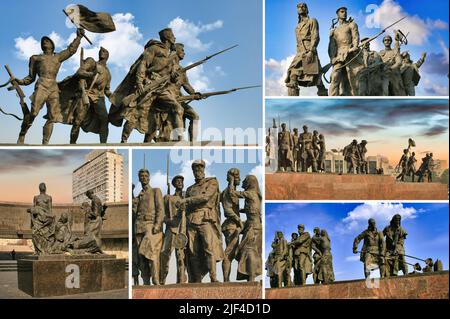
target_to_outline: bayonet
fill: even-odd
[[[211,92],[203,93],[201,95],[201,99],[205,99],[212,96],[229,94],[230,93],[240,90],[248,89],[253,88],[260,87],[260,85],[255,85],[257,86],[250,86],[234,88],[229,90]],[[192,95],[181,96],[177,99],[179,102],[196,100],[197,96],[196,94],[192,94]]]
[[[143,97],[139,103],[144,103],[150,98],[146,95],[159,87],[163,84],[170,80],[171,75],[169,74],[156,79],[145,86],[144,87],[143,93],[144,94],[140,95],[136,92],[129,95],[123,99],[122,104],[125,106],[133,106],[136,101],[142,96]],[[203,59],[193,63],[181,69],[181,72],[185,72],[204,63],[210,59],[216,56],[234,48],[239,45],[235,45],[215,53],[211,55],[207,56]]]

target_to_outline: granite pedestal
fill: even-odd
[[[227,283],[202,283],[180,284],[175,284],[159,286],[134,286],[132,292],[132,298],[135,299],[262,299],[262,282],[229,282]]]
[[[18,272],[18,288],[24,292],[34,297],[44,297],[70,295],[82,293],[106,291],[117,289],[123,289],[125,286],[125,259],[117,259],[115,255],[98,254],[74,255],[64,255],[32,256],[18,260],[17,264]]]

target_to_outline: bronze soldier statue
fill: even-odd
[[[84,83],[85,87],[81,93],[86,95],[80,99],[81,106],[77,111],[77,116],[75,117],[71,133],[70,143],[75,144],[78,138],[81,127],[86,132],[92,132],[100,135],[100,143],[107,143],[108,131],[108,112],[106,108],[105,97],[110,97],[112,93],[110,92],[111,74],[107,66],[107,62],[109,57],[109,53],[105,48],[101,47],[99,51],[99,60],[93,64],[85,61],[78,72],[83,69],[89,73],[84,73],[85,79]],[[87,102],[86,105],[83,101]]]
[[[385,270],[384,268],[385,262],[384,258],[385,252],[385,243],[384,238],[382,232],[379,232],[376,227],[376,223],[374,219],[370,218],[368,221],[368,228],[361,233],[354,239],[353,246],[353,252],[354,254],[358,253],[357,249],[360,241],[363,240],[363,245],[362,249],[360,253],[360,261],[364,263],[364,270],[365,278],[369,277],[371,270],[378,268],[380,272],[380,276],[383,278],[385,274]]]
[[[407,51],[401,53],[402,63],[400,70],[404,88],[405,88],[405,94],[408,96],[415,96],[415,88],[418,84],[420,80],[419,68],[425,61],[426,53],[422,53],[421,58],[415,63],[411,60],[410,55]]]
[[[186,73],[180,64],[181,60],[183,60],[185,56],[184,45],[180,43],[176,43],[175,46],[177,58],[175,60],[173,70],[177,75],[177,76],[174,80],[169,82],[168,88],[169,90],[175,98],[182,96],[181,89],[182,88],[190,95],[194,95],[198,101],[202,99],[202,95],[191,86]],[[183,126],[186,120],[190,121],[188,130],[189,136],[189,141],[192,142],[197,140],[198,130],[198,122],[200,119],[198,115],[192,107],[188,103],[180,102],[184,109],[183,118]],[[167,118],[165,122],[162,117],[159,119],[160,127],[160,136],[158,137],[158,141],[167,141],[171,140],[171,136],[174,121],[172,112],[166,115]],[[146,135],[145,142],[150,142],[156,135],[156,130]],[[157,109],[158,109],[158,104],[151,107]]]
[[[52,210],[52,197],[46,193],[46,183],[39,183],[39,195],[34,196],[33,201],[33,207],[26,210],[31,215],[31,222],[32,240],[35,254],[40,255],[50,253],[55,240],[54,234],[55,232],[55,216]]]
[[[349,64],[351,60],[359,50],[359,33],[357,24],[351,19],[353,18],[347,19],[347,7],[341,7],[336,10],[337,18],[337,22],[333,21],[331,30],[330,31],[330,40],[328,50],[328,52],[331,62],[333,68],[331,76],[331,81],[328,94],[331,96],[348,95],[357,95],[356,79],[354,73]]]
[[[311,165],[312,167],[312,171],[315,172],[317,171],[317,163],[314,152],[313,145],[313,135],[308,130],[308,126],[304,124],[303,129],[303,133],[300,134],[299,140],[301,156],[302,160],[301,164],[302,168],[302,172],[306,172]]]
[[[217,282],[216,271],[216,263],[223,260],[223,255],[222,240],[220,228],[220,194],[218,180],[214,177],[205,177],[205,162],[202,160],[195,160],[192,164],[192,168],[196,183],[187,188],[185,199],[181,199],[176,203],[177,207],[181,207],[185,205],[186,209],[188,241],[187,257],[189,282],[200,283],[208,272],[211,282]]]
[[[114,93],[112,104],[120,108],[126,98],[135,92],[139,97],[139,101],[125,106],[120,115],[127,120],[123,128],[121,142],[126,143],[131,132],[136,128],[142,133],[146,134],[156,131],[158,124],[157,113],[151,110],[152,103],[156,103],[161,108],[168,112],[173,112],[175,119],[175,128],[182,128],[183,107],[176,99],[168,88],[168,81],[163,82],[158,88],[150,92],[145,92],[144,88],[146,84],[156,81],[161,78],[167,75],[176,76],[173,72],[173,61],[176,55],[175,50],[175,37],[170,27],[159,31],[160,41],[151,40],[146,44],[144,52],[131,68],[129,74]],[[110,111],[110,117],[113,117],[113,112]]]
[[[300,172],[301,158],[299,139],[298,128],[294,128],[293,131],[292,137],[293,145],[292,151],[293,163],[292,165],[293,171]]]
[[[358,73],[358,96],[377,96],[384,95],[388,93],[383,89],[387,87],[389,81],[386,75],[385,69],[385,65],[380,55],[375,51],[370,51],[370,45],[369,38],[365,38],[360,41],[365,44],[362,47],[362,59],[364,64],[364,68]]]
[[[312,273],[311,252],[311,238],[309,233],[304,230],[304,225],[300,224],[298,227],[298,238],[290,244],[293,246],[294,259],[293,261],[294,267],[294,285],[302,285],[306,284],[306,280],[308,275]]]
[[[164,222],[166,226],[165,228],[164,239],[161,254],[161,272],[160,283],[164,286],[169,270],[169,264],[172,253],[175,249],[175,253],[177,262],[177,283],[187,283],[185,252],[185,244],[187,244],[187,240],[181,244],[175,242],[186,239],[186,225],[184,213],[183,209],[178,209],[175,205],[177,201],[184,198],[185,195],[183,191],[184,185],[184,176],[178,175],[172,178],[171,184],[175,187],[175,191],[173,195],[167,194],[169,195],[164,196],[164,208],[165,213]]]
[[[360,156],[358,167],[358,173],[361,174],[368,174],[368,163],[366,159],[367,147],[366,149],[367,142],[366,140],[362,140],[358,145],[359,156]]]
[[[139,267],[144,285],[150,285],[151,281],[155,285],[160,285],[160,254],[163,242],[162,226],[164,217],[164,206],[162,194],[160,188],[153,188],[149,185],[150,179],[150,172],[146,169],[140,169],[138,174],[142,189],[138,197],[138,201],[136,211],[136,242],[138,247]]]
[[[318,90],[317,94],[320,96],[327,96],[327,91],[323,84],[321,77],[322,75],[320,63],[317,51],[317,47],[320,41],[319,34],[319,26],[317,20],[309,17],[309,11],[306,3],[300,3],[297,5],[298,19],[298,23],[295,31],[297,43],[297,52],[288,70],[285,82],[288,89],[288,96],[298,96],[300,93],[300,87],[307,87],[316,86]]]
[[[134,285],[139,285],[139,266],[138,259],[139,261],[138,251],[138,247],[136,239],[136,228],[137,208],[139,200],[134,194],[135,184],[132,184],[132,224],[131,226],[132,230],[132,273],[133,281]]]
[[[318,276],[320,268],[319,266],[320,264],[320,251],[319,249],[321,241],[321,232],[319,227],[315,227],[313,231],[314,235],[311,238],[311,249],[314,253],[312,258],[314,263],[313,272],[313,282],[316,284],[320,283],[318,280]]]
[[[326,230],[322,229],[320,233],[320,238],[318,246],[314,246],[313,249],[315,248],[318,255],[317,266],[318,270],[317,271],[317,283],[327,284],[333,282],[335,279],[333,267],[332,257],[331,250],[331,241]]]
[[[103,253],[101,247],[102,244],[101,239],[101,233],[106,207],[98,196],[96,196],[92,190],[88,190],[86,193],[87,198],[91,201],[91,205],[86,207],[85,215],[85,219],[84,232],[83,236],[77,240],[72,245],[73,249],[80,250],[84,252],[93,253]]]
[[[292,151],[294,143],[292,137],[291,133],[286,129],[286,124],[282,122],[281,127],[282,129],[278,136],[279,154],[279,171],[287,171],[290,166],[292,170],[293,160]]]
[[[399,271],[401,270],[405,276],[408,274],[408,267],[406,263],[405,256],[404,242],[407,236],[407,232],[401,227],[401,215],[397,214],[392,217],[389,227],[388,225],[383,231],[383,235],[385,236],[386,250],[386,269],[385,273],[386,277],[393,276],[397,276]]]
[[[319,146],[319,155],[317,160],[317,164],[318,170],[319,171],[325,172],[325,162],[326,148],[325,139],[323,134],[319,134],[318,144]]]
[[[240,218],[239,211],[239,198],[236,192],[236,188],[240,183],[240,171],[236,168],[231,168],[227,173],[228,186],[221,194],[220,198],[225,218],[225,220],[221,226],[222,233],[224,234],[226,246],[224,253],[224,258],[222,264],[224,282],[229,282],[230,278],[231,266],[232,261],[236,258],[236,254],[239,244],[239,236],[243,228],[243,224]]]
[[[17,85],[29,85],[35,81],[37,76],[39,77],[35,85],[35,90],[30,99],[32,103],[31,111],[23,120],[17,144],[23,144],[25,139],[26,134],[44,104],[47,104],[47,109],[46,122],[43,128],[43,135],[42,144],[48,144],[52,133],[54,122],[63,122],[63,117],[60,110],[59,95],[59,91],[56,79],[58,73],[62,62],[68,59],[75,54],[79,46],[84,33],[84,29],[78,29],[76,37],[68,47],[68,48],[58,53],[55,53],[55,44],[49,37],[45,36],[41,39],[41,48],[44,53],[31,56],[29,62],[29,75],[21,80],[15,79]]]
[[[288,244],[284,237],[283,233],[277,230],[274,241],[272,242],[273,262],[273,271],[275,275],[277,286],[278,288],[291,286],[291,276],[290,278],[291,263],[289,257]]]
[[[393,50],[391,46],[393,41],[391,35],[386,35],[383,39],[384,49],[379,52],[380,55],[385,66],[385,73],[388,79],[385,83],[383,95],[396,96],[405,96],[405,91],[400,70],[402,65],[402,59],[400,55],[400,50],[399,35],[397,32],[395,35],[395,46]]]
[[[412,152],[411,156],[408,158],[407,165],[406,175],[411,177],[413,183],[415,178],[416,172],[416,164],[417,160],[415,157],[415,152]]]
[[[357,140],[356,139],[352,141],[352,143],[346,146],[343,151],[344,159],[346,160],[347,164],[347,173],[350,173],[357,174],[358,165],[361,158],[359,151]]]
[[[396,178],[396,180],[399,180],[403,182],[405,181],[405,177],[407,174],[408,155],[409,151],[408,149],[404,149],[403,152],[403,154],[400,159],[398,165],[397,163],[397,167],[400,171],[400,173]]]
[[[244,208],[239,212],[246,215],[246,219],[244,227],[242,231],[242,238],[236,253],[236,258],[238,261],[237,280],[255,281],[256,277],[262,274],[262,269],[261,259],[262,255],[262,227],[261,208],[262,196],[256,176],[252,175],[247,175],[243,182],[244,191],[238,191],[237,195],[245,200]]]

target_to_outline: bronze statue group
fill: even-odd
[[[281,231],[277,231],[274,239],[272,243],[272,250],[269,254],[266,264],[267,275],[270,277],[270,288],[276,288],[305,285],[309,275],[313,274],[313,282],[316,284],[327,284],[335,281],[331,248],[331,241],[326,230],[315,227],[313,236],[306,232],[304,225],[300,224],[298,227],[298,233],[292,233],[290,242],[287,241]],[[290,275],[293,270],[293,281]]]
[[[216,264],[222,261],[223,281],[230,282],[232,261],[237,260],[238,265],[235,280],[255,281],[262,272],[262,235],[261,206],[262,198],[257,178],[253,175],[248,175],[242,183],[243,191],[238,191],[237,187],[240,183],[240,171],[236,168],[230,169],[227,174],[228,187],[220,193],[218,180],[214,177],[205,177],[205,161],[197,160],[191,164],[195,182],[184,191],[184,177],[179,175],[173,177],[171,183],[175,190],[173,194],[170,193],[170,184],[168,184],[168,193],[163,198],[161,190],[150,186],[150,172],[146,169],[141,169],[138,174],[142,189],[138,196],[133,198],[132,273],[135,285],[139,285],[139,275],[142,279],[144,285],[164,285],[168,276],[171,257],[174,251],[176,260],[176,283],[200,283],[208,273],[211,282],[218,282]],[[225,218],[221,224],[221,204]],[[240,208],[239,199],[244,199],[244,207]],[[240,214],[245,214],[246,220],[242,221]]]
[[[89,190],[86,192],[86,196],[89,201],[82,202],[81,209],[84,214],[84,232],[81,237],[77,237],[72,231],[72,215],[68,212],[63,212],[58,220],[52,210],[52,197],[46,193],[46,184],[42,182],[39,186],[40,193],[33,198],[33,208],[26,209],[31,219],[32,241],[35,253],[38,255],[61,254],[77,254],[94,253],[99,254],[103,253],[101,247],[101,231],[107,207],[101,201],[99,197],[95,195],[93,191]]]
[[[297,128],[294,128],[292,134],[287,128],[285,123],[281,123],[281,130],[278,134],[277,139],[278,147],[277,151],[278,167],[278,172],[306,172],[310,171],[314,173],[322,172],[326,172],[325,160],[326,150],[325,137],[316,130],[311,133],[307,125],[303,125],[303,132],[299,134]],[[360,174],[368,174],[368,163],[366,159],[367,147],[366,149],[367,141],[363,139],[359,144],[357,140],[353,140],[349,145],[345,146],[342,151],[344,159],[347,164],[347,173]],[[266,155],[270,158],[276,151],[269,129],[269,134],[266,138]],[[342,171],[337,173],[343,173]]]
[[[370,43],[406,17],[401,18],[385,28],[373,37],[360,39],[358,26],[352,18],[347,18],[347,7],[341,7],[336,10],[337,17],[332,20],[329,36],[328,55],[331,62],[322,68],[317,50],[320,39],[319,34],[319,22],[314,18],[310,17],[307,3],[299,3],[297,7],[298,17],[298,23],[295,31],[297,44],[297,52],[287,72],[285,81],[289,96],[300,96],[300,88],[316,86],[318,90],[317,95],[322,96],[413,96],[420,79],[419,69],[425,60],[426,55],[424,52],[417,62],[413,62],[408,51],[401,51],[401,46],[408,43],[406,35],[400,30],[394,31],[394,39],[389,35],[384,36],[383,41],[384,49],[378,52],[370,50]],[[326,80],[325,75],[332,67],[330,81]],[[328,90],[324,86],[323,79],[330,84]],[[394,47],[391,46],[394,40]]]
[[[83,48],[80,55],[80,66],[76,73],[59,82],[56,78],[62,64],[76,53],[84,36],[92,44],[85,34],[85,28],[92,32],[115,32],[115,27],[111,17],[105,12],[99,19],[93,19],[97,14],[80,5],[74,6],[82,8],[81,12],[90,12],[84,17],[78,16],[71,20],[78,28],[75,38],[67,48],[59,52],[55,52],[55,44],[50,37],[44,36],[41,40],[42,53],[29,57],[29,73],[24,79],[16,78],[6,65],[11,78],[2,87],[10,84],[9,90],[15,90],[20,98],[23,119],[14,114],[4,113],[22,121],[21,128],[17,144],[24,144],[27,133],[45,103],[47,108],[43,130],[42,144],[49,144],[55,122],[71,125],[70,144],[76,144],[81,130],[99,135],[100,143],[107,143],[110,123],[115,126],[122,127],[121,143],[126,143],[130,135],[135,129],[144,135],[144,143],[176,141],[183,141],[187,120],[189,141],[196,142],[199,116],[189,103],[216,95],[226,94],[249,87],[201,94],[194,89],[189,82],[186,71],[202,64],[213,57],[235,47],[231,47],[211,55],[186,67],[180,65],[185,56],[184,44],[176,43],[176,39],[170,27],[159,31],[159,40],[151,39],[145,44],[143,52],[131,67],[128,73],[113,93],[110,88],[111,74],[107,64],[110,52],[105,48],[100,48],[97,61],[92,58],[83,58]],[[31,110],[27,104],[21,86],[30,85],[35,82],[35,88],[31,98]],[[111,104],[107,111],[105,96]],[[187,95],[182,94],[182,87]],[[64,12],[70,17],[66,8]]]
[[[326,230],[315,227],[313,237],[306,230],[301,223],[298,227],[298,233],[292,233],[291,242],[287,241],[281,231],[277,231],[271,246],[272,250],[269,254],[266,264],[267,274],[270,278],[270,288],[276,288],[305,285],[308,276],[313,274],[313,284],[329,284],[335,280],[331,250],[331,242]],[[365,278],[370,277],[372,271],[378,270],[381,278],[387,277],[398,276],[400,271],[405,275],[423,272],[442,271],[442,263],[438,258],[434,263],[431,258],[423,259],[405,254],[405,241],[408,234],[401,225],[401,215],[397,214],[392,217],[390,224],[380,231],[376,228],[376,221],[372,217],[368,221],[368,228],[355,237],[353,244],[353,254],[360,253],[360,260],[363,264]],[[411,264],[406,261],[406,257],[416,259],[425,262],[425,267],[421,267],[419,263]],[[408,265],[413,266],[413,273],[408,273]],[[358,252],[358,244],[363,241],[362,249]],[[292,281],[291,275],[292,271],[294,276]]]

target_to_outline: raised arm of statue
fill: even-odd
[[[85,30],[81,31],[83,29],[78,29],[76,38],[71,42],[67,49],[64,50],[58,53],[57,54],[59,61],[62,62],[68,59],[75,54],[81,42],[81,38],[83,37],[84,31]]]
[[[426,56],[426,52],[422,53],[421,57],[415,64],[417,68],[420,68],[421,66],[425,61]]]

